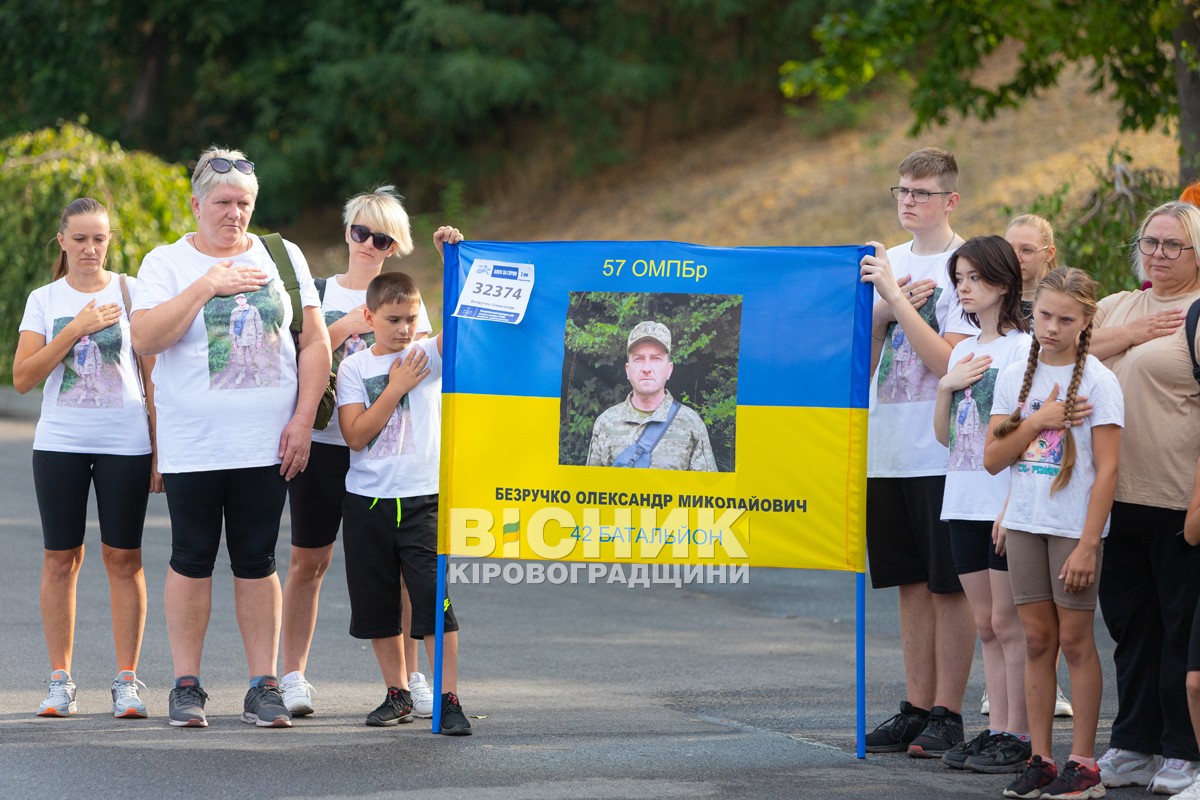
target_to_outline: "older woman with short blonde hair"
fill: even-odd
[[[293,243],[283,243],[299,284],[304,324],[296,345],[289,331],[293,311],[282,273],[260,237],[247,233],[259,190],[254,165],[241,151],[211,147],[202,154],[192,174],[192,205],[197,230],[148,254],[142,263],[130,327],[136,351],[159,355],[154,374],[158,415],[159,468],[163,474],[172,526],[172,553],[163,596],[176,684],[170,695],[170,725],[205,728],[205,693],[200,684],[200,661],[211,608],[212,574],[224,524],[250,684],[244,703],[243,721],[262,727],[283,727],[292,724],[275,678],[280,628],[281,592],[274,555],[288,482],[306,467],[317,406],[328,379],[330,347],[315,287],[304,255]],[[252,329],[254,353],[241,352]],[[253,358],[253,380],[245,380],[245,369]]]

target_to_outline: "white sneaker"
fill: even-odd
[[[1064,694],[1061,687],[1056,687],[1056,699],[1054,717],[1073,717],[1073,708],[1071,702]]]
[[[48,717],[66,717],[77,713],[76,687],[69,674],[64,670],[54,670],[50,677],[47,696],[40,704],[36,715]]]
[[[1175,796],[1177,800],[1200,800],[1200,777],[1198,777],[1190,786]]]
[[[409,675],[409,690],[413,704],[413,712],[416,717],[423,718],[432,718],[433,704],[433,693],[432,688],[422,673],[414,672]]]
[[[1128,786],[1148,786],[1153,779],[1161,764],[1160,756],[1110,747],[1097,763],[1100,770],[1102,783],[1107,787],[1114,788]]]
[[[1200,771],[1200,762],[1174,758],[1163,759],[1162,765],[1153,777],[1149,785],[1150,791],[1156,794],[1177,795],[1192,785]]]
[[[118,718],[147,718],[147,708],[139,696],[138,687],[145,688],[145,684],[138,680],[134,671],[130,670],[121,670],[117,675],[112,685],[113,715]]]
[[[981,707],[980,711],[981,715],[990,715],[990,706],[987,689],[985,689],[982,696],[981,703]]]
[[[312,694],[316,693],[315,687],[308,683],[301,674],[298,679],[282,681],[279,686],[285,706],[294,717],[302,717],[314,713]]]

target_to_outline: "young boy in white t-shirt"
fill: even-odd
[[[415,342],[421,299],[415,282],[406,273],[386,272],[373,279],[367,288],[365,317],[374,332],[375,344],[346,357],[338,372],[338,418],[343,436],[351,451],[343,510],[343,536],[352,613],[350,631],[352,637],[370,639],[388,691],[383,703],[367,717],[367,725],[386,726],[413,720],[412,700],[407,690],[400,612],[401,574],[407,584],[412,606],[411,637],[420,639],[434,633],[436,605],[438,490],[441,425],[442,334]],[[444,608],[441,734],[471,735],[471,726],[462,711],[457,695],[458,624],[448,598]],[[433,661],[433,641],[425,638],[427,651]]]

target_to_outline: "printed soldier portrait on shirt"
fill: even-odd
[[[735,470],[737,378],[742,296],[658,293],[571,292],[567,313],[560,413],[560,464],[566,465],[718,472]]]
[[[206,303],[203,311],[209,346],[209,381],[211,390],[235,390],[278,386],[281,378],[280,357],[280,336],[289,334],[281,330],[283,321],[283,302],[275,288],[277,282],[273,281],[257,291],[228,296],[216,296]]]

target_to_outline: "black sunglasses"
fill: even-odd
[[[253,162],[242,159],[233,160],[222,157],[209,158],[205,165],[210,168],[215,172],[219,174],[225,174],[236,168],[240,173],[248,175],[253,174],[255,170],[255,166]]]
[[[369,237],[375,249],[382,251],[389,249],[395,241],[392,237],[384,233],[373,232],[365,226],[356,224],[350,226],[350,236],[353,241],[360,244],[366,242]]]

